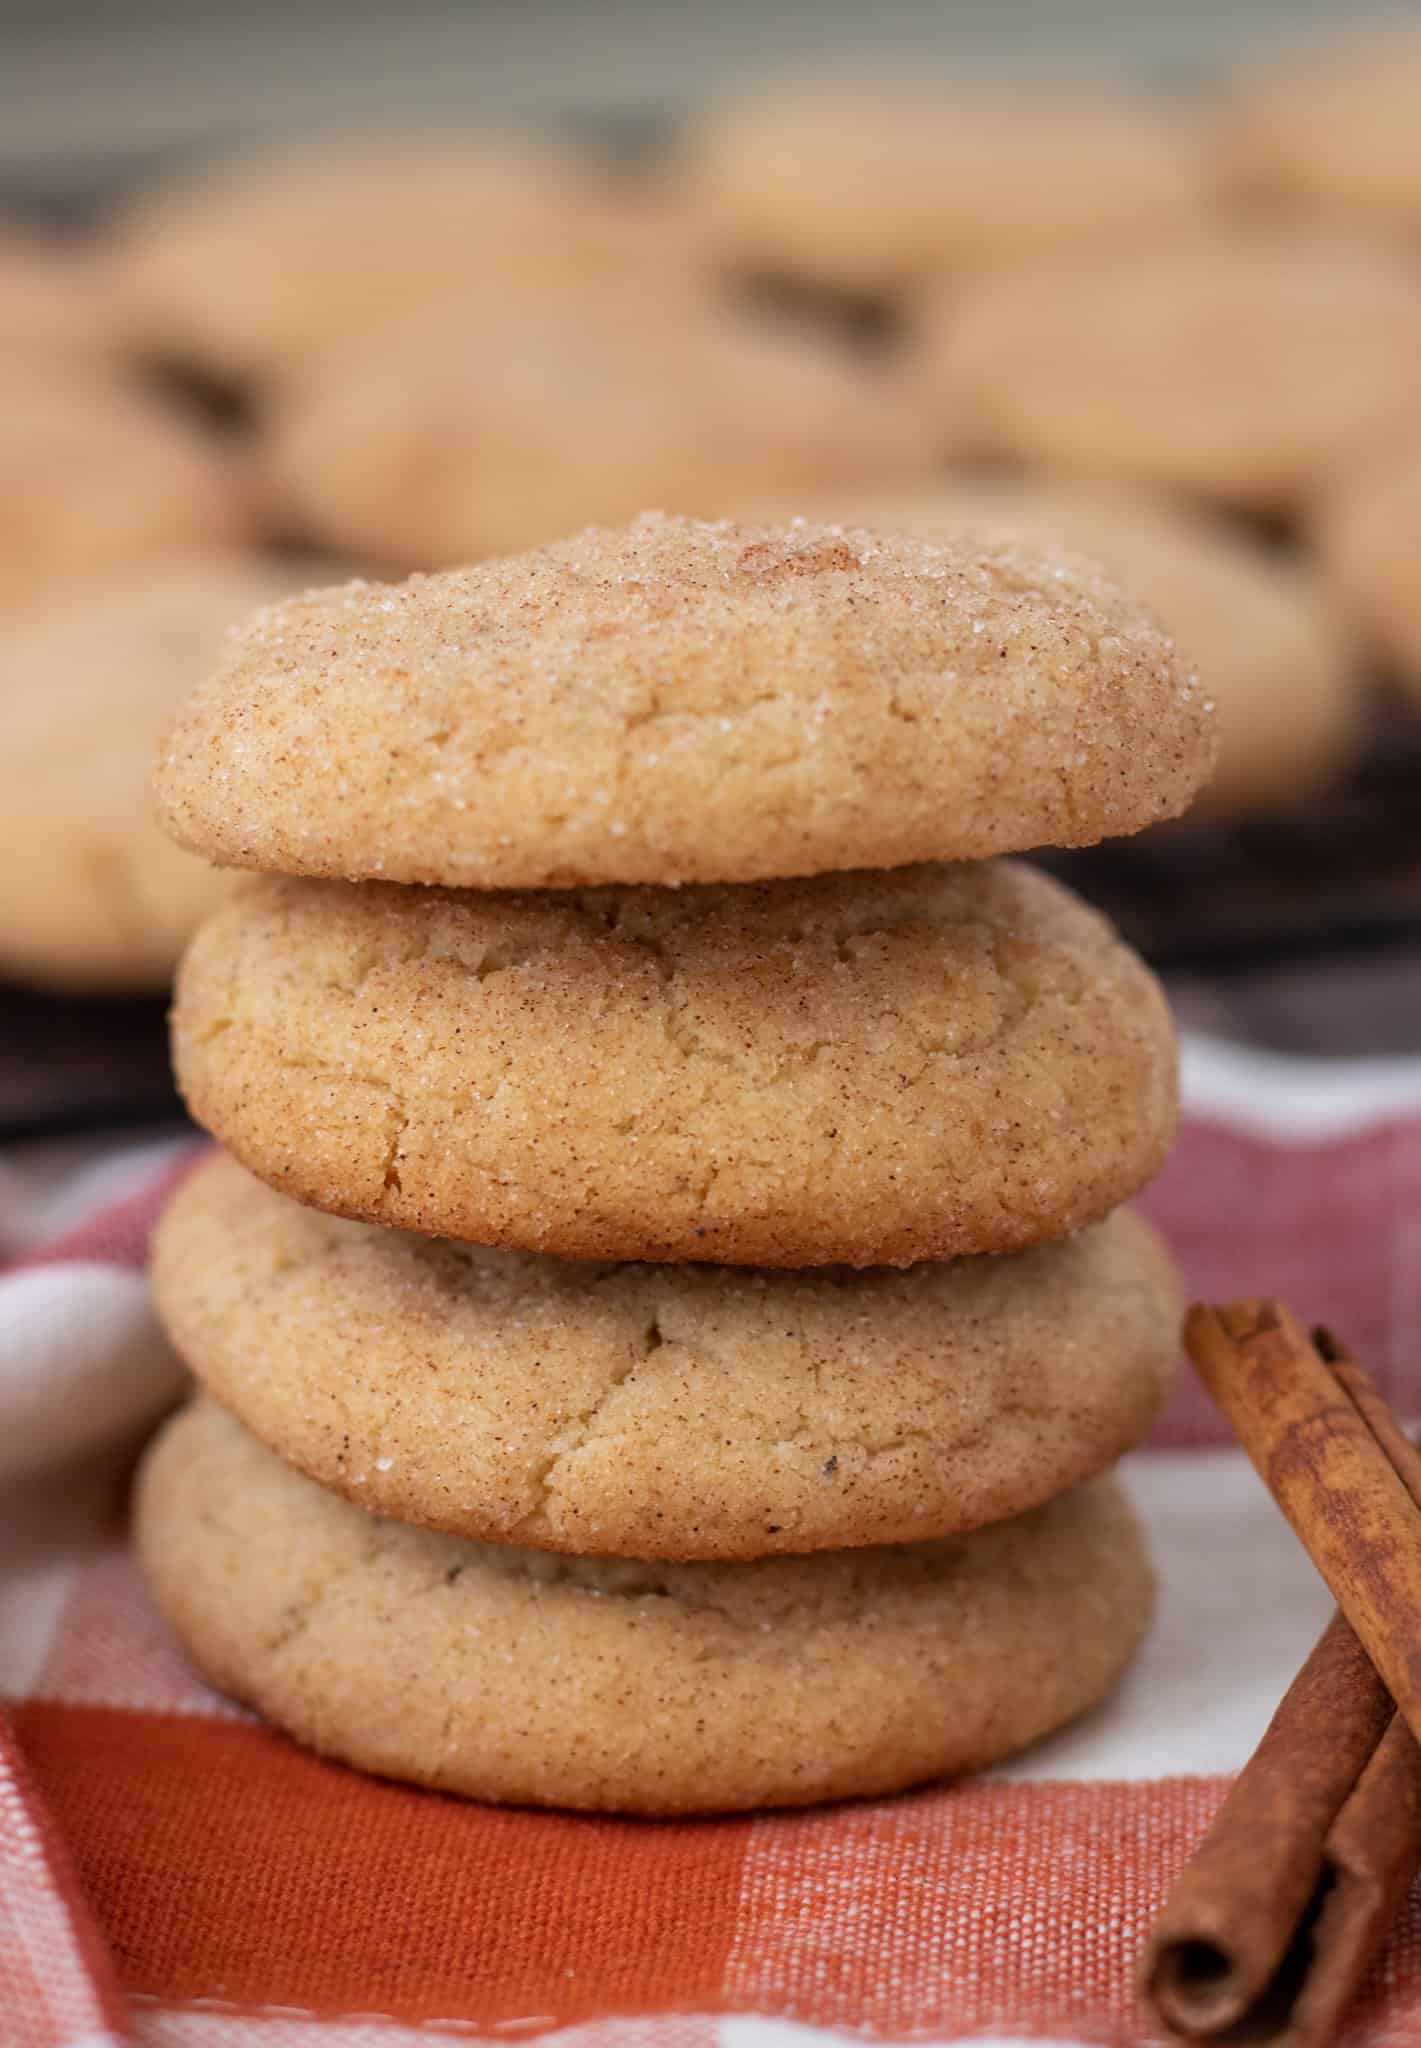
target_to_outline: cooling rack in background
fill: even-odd
[[[1390,706],[1379,713],[1370,743],[1355,773],[1336,789],[1292,813],[1242,826],[1184,825],[1074,853],[1043,855],[1044,862],[1101,907],[1164,975],[1183,1022],[1300,1054],[1421,1052],[1421,718]],[[36,996],[0,986],[0,1142],[72,1131],[147,1125],[181,1114],[168,1069],[163,1002],[89,1003]]]
[[[1240,824],[1188,823],[1074,852],[1041,855],[1043,862],[1109,913],[1130,941],[1163,971],[1216,973],[1257,968],[1307,955],[1343,954],[1387,945],[1421,946],[1421,715],[1397,703],[1379,699],[1358,764],[1346,778],[1296,809]]]
[[[166,1001],[70,1000],[36,994],[0,985],[0,1142],[149,1125],[167,1121],[181,1114],[166,1051]]]

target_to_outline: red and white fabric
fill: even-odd
[[[808,2048],[837,2039],[1133,2045],[1149,2039],[1130,1994],[1132,1958],[1153,1910],[1330,1611],[1325,1591],[1206,1400],[1187,1375],[1156,1436],[1127,1462],[1128,1481],[1150,1527],[1163,1588],[1158,1623],[1136,1670],[1104,1709],[990,1778],[820,1812],[667,1824],[486,1809],[363,1778],[308,1756],[197,1681],[148,1601],[123,1540],[122,1479],[128,1457],[179,1382],[149,1309],[141,1272],[148,1231],[193,1148],[157,1143],[53,1168],[30,1158],[0,1170],[0,1471],[0,2048],[405,2048],[473,2038],[587,2048]],[[1196,1295],[1274,1292],[1343,1332],[1404,1413],[1421,1414],[1421,1061],[1305,1063],[1194,1038],[1185,1048],[1186,1117],[1177,1154],[1143,1204],[1168,1234]],[[1413,1901],[1375,1966],[1342,2048],[1421,2045],[1421,1901]]]

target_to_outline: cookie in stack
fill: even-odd
[[[1114,1684],[1146,1627],[1152,1582],[1137,1526],[1109,1467],[1143,1433],[1163,1397],[1179,1302],[1166,1253],[1122,1203],[1164,1159],[1176,1110],[1173,1032],[1155,981],[1096,913],[1006,851],[1130,831],[1182,809],[1210,766],[1209,709],[1164,637],[1099,572],[1006,540],[981,549],[801,525],[756,529],[653,516],[468,570],[318,593],[260,613],[177,720],[158,767],[161,814],[182,845],[260,874],[203,926],[182,968],[173,1027],[177,1070],[193,1112],[226,1149],[190,1179],[161,1226],[154,1269],[161,1314],[205,1390],[151,1451],[139,1492],[138,1539],[157,1597],[201,1670],[314,1748],[374,1771],[482,1798],[671,1814],[875,1793],[993,1762],[1087,1709]]]

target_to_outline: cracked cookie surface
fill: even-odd
[[[712,1811],[882,1793],[988,1764],[1038,1739],[1102,1698],[1133,1654],[1147,1623],[1154,1588],[1137,1523],[1115,1479],[1096,1479],[1015,1520],[942,1541],[727,1564],[660,1564],[571,1558],[477,1543],[380,1519],[326,1492],[283,1464],[214,1403],[201,1400],[168,1425],[147,1457],[137,1493],[136,1540],[159,1605],[208,1680],[317,1750],[368,1770],[483,1799],[649,1813]]]
[[[980,1258],[854,1273],[580,1263],[456,1244],[329,1217],[288,1201],[221,1154],[200,1168],[169,1205],[154,1242],[154,1293],[169,1336],[207,1389],[281,1457],[371,1511],[483,1540],[624,1557],[733,1558],[928,1539],[1019,1513],[1106,1467],[1144,1434],[1165,1393],[1182,1302],[1167,1254],[1149,1227],[1124,1209],[1080,1236],[1005,1259]]]
[[[1038,546],[1058,545],[1098,561],[1159,620],[1198,675],[1217,712],[1218,767],[1190,815],[1234,819],[1292,804],[1338,779],[1361,735],[1366,692],[1352,636],[1314,567],[1237,528],[1233,522],[1163,493],[1094,480],[967,474],[938,477],[926,488],[853,492],[792,507],[856,527],[905,532],[936,543],[968,531],[978,540],[995,533],[1025,533]]]
[[[1096,1222],[1159,1169],[1174,1133],[1176,1085],[1173,1029],[1158,984],[1107,923],[1060,885],[1022,863],[1001,862],[830,876],[744,888],[613,889],[503,896],[268,878],[249,884],[199,932],[181,968],[173,1023],[176,1073],[195,1117],[260,1178],[318,1209],[440,1236],[574,1257],[786,1266],[895,1264],[1022,1247]]]
[[[1213,767],[1213,730],[1205,694],[1168,639],[1101,571],[1013,542],[945,546],[824,526],[749,527],[646,515],[626,528],[588,531],[543,549],[394,586],[355,583],[266,610],[179,714],[159,756],[160,815],[180,844],[227,864],[295,874],[483,888],[740,881],[1093,842],[1181,812]]]

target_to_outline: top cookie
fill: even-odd
[[[1096,560],[1155,616],[1197,671],[1215,709],[1220,751],[1216,774],[1192,813],[1233,820],[1291,804],[1326,786],[1340,774],[1361,735],[1365,683],[1339,609],[1310,562],[1276,548],[1205,507],[1157,491],[1090,480],[993,472],[939,475],[929,487],[863,490],[804,501],[776,500],[775,517],[796,511],[846,524],[908,534],[939,544],[959,536],[1016,535],[1039,545],[1058,545]],[[1408,551],[1400,546],[1392,552],[1398,572]]]
[[[1015,542],[944,546],[829,527],[756,528],[645,515],[627,528],[589,531],[541,550],[388,588],[357,583],[262,611],[232,643],[222,668],[185,706],[160,753],[156,787],[161,815],[179,843],[226,864],[310,875],[482,888],[757,880],[1097,841],[1181,812],[1213,766],[1210,706],[1166,638],[1101,572]]]

